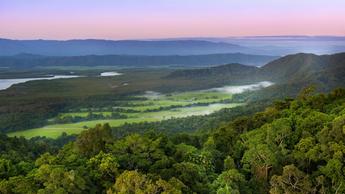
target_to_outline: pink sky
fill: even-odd
[[[207,0],[104,0],[0,0],[0,37],[18,39],[61,39],[84,38],[129,39],[184,37],[237,36],[264,35],[337,35],[341,36],[345,35],[345,0],[339,0]]]

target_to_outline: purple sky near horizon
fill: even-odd
[[[228,36],[275,35],[345,35],[345,0],[339,0],[0,0],[0,37],[16,39],[71,39],[75,38],[130,39],[167,38],[178,37],[205,37]]]

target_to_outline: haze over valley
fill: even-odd
[[[0,194],[73,194],[92,193],[123,194],[252,194],[260,193],[281,194],[312,194],[345,193],[345,25],[344,21],[345,5],[344,0],[307,0],[301,1],[279,0],[215,0],[151,0],[143,1],[49,0],[0,0]]]

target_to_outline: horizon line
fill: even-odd
[[[261,35],[229,36],[196,36],[178,37],[156,38],[145,38],[121,39],[99,38],[76,38],[60,39],[46,38],[48,39],[43,38],[21,39],[14,38],[0,37],[0,40],[6,40],[25,41],[63,41],[84,40],[95,40],[116,41],[156,41],[177,40],[181,40],[202,39],[241,39],[248,38],[246,39],[253,38],[314,38],[321,37],[328,38],[326,37],[341,38],[345,38],[345,34],[343,35]]]

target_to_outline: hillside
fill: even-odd
[[[193,55],[181,56],[177,55],[161,56],[147,56],[125,55],[90,55],[86,56],[62,57],[50,57],[38,55],[26,54],[22,54],[14,56],[0,56],[0,67],[30,68],[35,67],[64,66],[115,66],[124,68],[129,67],[168,67],[166,66],[177,67],[202,66],[219,65],[231,63],[241,63],[256,66],[261,65],[278,58],[274,56],[254,55],[250,55],[238,53],[234,53],[232,54],[220,54],[198,55]]]
[[[270,81],[275,83],[275,85],[258,92],[255,96],[255,99],[260,98],[274,98],[288,96],[294,96],[303,88],[310,85],[315,85],[319,91],[326,92],[338,87],[345,87],[345,53],[341,53],[330,55],[318,55],[301,53],[299,54],[290,55],[274,60],[259,68],[244,66],[246,65],[234,64],[230,64],[222,66],[201,69],[183,70],[178,70],[170,74],[168,77],[172,79],[177,78],[204,79],[209,78],[214,79],[235,80],[239,83],[244,82]]]
[[[273,96],[275,95],[280,97],[289,96],[294,96],[303,88],[310,85],[314,85],[318,91],[327,92],[338,87],[345,87],[345,53],[337,53],[339,54],[327,55],[301,54],[289,55],[276,60],[269,63],[260,68],[260,74],[262,79],[266,79],[279,84],[270,88],[260,91],[258,95],[265,96]]]
[[[225,84],[243,84],[256,82],[262,80],[258,77],[259,73],[259,68],[235,63],[230,64],[213,67],[196,69],[178,70],[171,73],[165,78],[170,79],[186,79],[197,80],[201,81],[204,80],[208,80],[208,82],[217,82]]]

